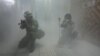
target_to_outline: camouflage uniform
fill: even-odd
[[[62,34],[62,35],[59,42],[60,45],[68,44],[72,42],[72,40],[76,38],[77,36],[77,32],[73,30],[74,28],[74,24],[72,20],[71,15],[70,13],[69,13],[65,15],[63,22],[61,25],[62,29],[63,27]]]
[[[22,48],[26,48],[30,51],[28,52],[33,52],[35,48],[34,43],[35,45],[36,35],[36,34],[38,30],[38,24],[36,20],[34,19],[33,18],[31,13],[27,12],[25,12],[25,15],[24,15],[26,19],[21,21],[21,25],[20,28],[22,29],[26,29],[26,35],[21,41],[19,44],[18,48],[20,49]]]

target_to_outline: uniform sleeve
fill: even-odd
[[[32,28],[34,29],[38,29],[38,23],[35,19],[33,22]]]

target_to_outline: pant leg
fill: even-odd
[[[35,49],[35,39],[30,39],[29,43],[28,44],[28,48],[29,52],[33,52]]]

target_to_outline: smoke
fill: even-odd
[[[65,54],[65,56],[69,55],[74,56],[99,56],[100,54],[99,46],[95,46],[99,44],[94,45],[93,42],[88,42],[91,40],[91,36],[90,36],[87,34],[86,33],[91,33],[85,28],[88,28],[88,26],[86,27],[84,27],[84,22],[88,21],[85,19],[84,18],[84,9],[86,8],[82,8],[82,7],[84,3],[80,2],[82,1],[79,2],[79,0],[71,0],[71,4],[70,5],[70,0],[34,0],[34,2],[31,2],[31,0],[16,0],[14,5],[9,5],[5,4],[8,3],[0,0],[0,40],[4,41],[0,43],[0,53],[10,53],[14,52],[17,46],[19,41],[22,39],[26,32],[24,31],[26,30],[21,30],[19,27],[18,22],[19,24],[20,20],[24,18],[23,16],[23,12],[27,10],[31,10],[31,12],[32,12],[35,19],[37,19],[40,27],[45,33],[45,35],[41,40],[37,40],[37,42],[41,44],[43,48],[45,45],[46,47],[51,46],[53,46],[57,44],[59,40],[59,34],[61,30],[61,28],[59,32],[59,22],[58,18],[60,17],[62,21],[64,16],[67,13],[71,12],[73,22],[75,23],[75,28],[74,30],[78,31],[78,38],[72,41],[72,44],[71,42],[69,49],[67,45],[62,48],[63,49],[58,49],[58,51],[56,51],[59,56],[60,53],[60,56],[64,56]],[[66,43],[64,44],[66,44],[68,40],[67,38],[63,38],[61,41]],[[67,36],[63,36],[65,37],[69,37],[65,34],[67,33],[63,33]],[[33,6],[29,3],[34,3]],[[97,43],[99,42],[93,41]],[[97,31],[96,29],[95,33]],[[94,36],[98,37],[95,35],[94,35]],[[88,22],[90,22],[89,20]],[[96,26],[98,26],[97,24]],[[39,44],[38,46],[40,46]],[[94,20],[95,22],[95,19]],[[86,26],[86,23],[85,24]],[[85,33],[84,32],[85,30]],[[69,53],[71,54],[68,54]]]
[[[17,16],[19,16],[18,13],[18,9],[16,4],[9,5],[6,3],[10,3],[3,0],[0,0],[0,54],[6,54],[13,53],[14,52],[16,48],[18,43],[20,40],[24,35],[23,31],[21,31],[18,25],[18,24],[20,20],[21,19]]]
[[[72,44],[73,48],[72,46],[73,55],[76,56],[99,56],[100,54],[99,55],[100,50],[99,43],[100,38],[99,40],[99,34],[98,33],[100,32],[99,29],[97,31],[96,27],[100,28],[99,27],[99,26],[97,20],[98,19],[99,22],[99,18],[94,17],[96,16],[93,14],[93,10],[92,12],[91,9],[88,8],[87,10],[87,7],[85,5],[89,3],[89,7],[92,0],[90,1],[91,0],[84,1],[86,0],[71,0],[71,13],[73,20],[73,21],[75,24],[75,30],[78,31],[78,37],[75,41],[74,39],[74,43]],[[89,14],[90,12],[91,14]],[[92,16],[90,15],[92,14]],[[97,22],[98,24],[96,24]]]
[[[34,4],[33,11],[33,15],[38,21],[41,29],[43,29],[46,34],[45,33],[45,37],[38,41],[45,46],[52,46],[57,44],[59,39],[59,22],[58,18],[60,17],[62,21],[63,20],[63,16],[68,12],[69,12],[70,8],[68,7],[70,6],[69,3],[71,1],[67,0],[60,0],[62,1],[58,0],[35,0],[33,6]]]

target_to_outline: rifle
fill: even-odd
[[[21,20],[21,22],[17,24],[20,25],[21,30],[22,29],[26,28],[27,25],[26,24],[25,20]]]

